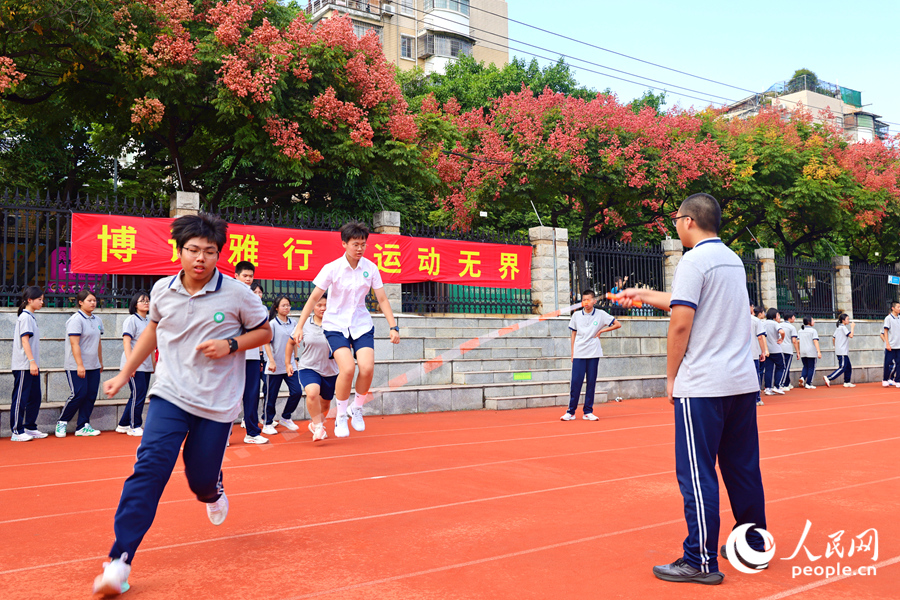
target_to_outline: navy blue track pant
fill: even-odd
[[[814,379],[817,360],[815,357],[803,357],[801,358],[803,366],[801,375],[806,385],[813,385],[813,377]]]
[[[776,386],[785,388],[792,384],[791,380],[790,371],[794,354],[792,353],[782,353],[782,359],[784,364],[784,368],[783,375],[781,380],[780,386]]]
[[[186,477],[190,488],[200,502],[215,503],[224,491],[221,468],[232,424],[216,422],[192,415],[158,396],[153,396],[149,406],[146,424],[138,451],[133,473],[125,482],[114,521],[115,541],[110,552],[111,557],[120,558],[123,553],[127,554],[126,562],[130,564],[139,545],[154,520],[160,498],[176,464],[183,443],[183,459]]]
[[[837,369],[830,374],[826,376],[828,380],[832,381],[836,380],[843,372],[844,379],[844,383],[850,383],[852,375],[852,365],[848,356],[837,355],[837,359],[838,365]]]
[[[36,422],[41,404],[41,391],[40,374],[36,376],[30,374],[30,370],[13,370],[14,382],[10,412],[10,426],[13,434],[23,434],[25,429],[36,430],[37,426]]]
[[[130,396],[119,422],[119,426],[126,427],[137,428],[142,427],[143,421],[143,410],[152,372],[137,371],[129,380]]]
[[[885,349],[884,360],[883,381],[896,381],[898,366],[900,366],[900,349],[895,349],[889,350]]]
[[[580,400],[582,387],[586,376],[587,381],[585,391],[585,399],[583,407],[583,414],[592,414],[595,395],[596,383],[598,371],[599,357],[592,358],[575,358],[572,362],[572,372],[570,386],[570,400],[567,412],[574,415]]]
[[[261,361],[257,360],[246,360],[245,373],[245,385],[243,393],[243,415],[247,435],[254,437],[261,434],[261,429],[259,425],[259,410],[260,390],[261,372],[260,367]]]
[[[784,375],[784,366],[783,355],[778,352],[772,352],[763,364],[764,368],[764,388],[769,389],[776,387],[780,387],[780,383]]]
[[[67,422],[71,420],[77,411],[78,417],[76,429],[80,429],[89,422],[98,395],[101,373],[100,369],[85,370],[85,378],[78,377],[77,370],[70,370],[66,372],[71,393],[64,406],[58,421]]]
[[[297,409],[302,398],[304,390],[299,381],[298,373],[295,371],[290,378],[285,374],[266,374],[265,378],[267,389],[267,395],[264,416],[264,421],[265,425],[269,425],[273,423],[276,413],[276,402],[282,383],[286,381],[289,391],[289,395],[282,412],[282,418],[290,420],[293,412]]]
[[[753,522],[755,527],[766,529],[765,502],[759,460],[759,445],[756,415],[756,392],[718,398],[675,398],[675,439],[677,480],[684,500],[684,511],[689,533],[683,544],[685,562],[705,573],[718,571],[717,557],[720,525],[718,479],[715,468],[717,459],[737,526]],[[765,551],[763,538],[751,528],[747,535],[749,545],[755,550]]]

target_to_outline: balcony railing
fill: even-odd
[[[374,16],[380,16],[381,12],[380,1],[354,0],[310,0],[308,3],[307,14],[313,14],[325,8],[330,7],[337,9],[348,9],[370,14]]]

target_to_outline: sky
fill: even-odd
[[[633,60],[509,21],[510,55],[531,60],[531,53],[555,59],[565,54],[580,84],[602,90],[609,88],[624,102],[641,96],[651,86],[668,90],[666,106],[705,108],[711,102],[728,103],[768,89],[774,83],[788,80],[799,67],[813,70],[820,80],[861,91],[864,108],[891,123],[891,135],[900,133],[900,50],[894,34],[900,26],[900,3],[893,0],[841,2],[826,0],[758,4],[685,0],[634,0],[628,1],[588,0],[508,0],[509,19],[643,60],[719,82],[715,83]],[[639,84],[617,80],[610,76],[633,80]],[[654,79],[664,83],[650,82],[635,76]],[[542,66],[552,62],[540,59]]]

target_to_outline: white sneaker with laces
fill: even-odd
[[[38,430],[25,429],[24,432],[30,436],[35,439],[42,439],[48,437],[48,434],[42,432]]]
[[[361,432],[365,430],[365,423],[363,415],[363,411],[361,407],[350,406],[348,409],[350,417],[350,422],[354,430],[358,432]]]
[[[244,439],[244,443],[249,444],[263,444],[270,443],[268,439],[261,435],[253,436],[245,435]]]
[[[763,393],[768,396],[771,396],[775,394],[771,388],[766,388]]]
[[[137,427],[135,428],[131,428],[127,433],[128,436],[138,437],[142,437],[143,433],[143,428],[141,427]]]
[[[852,383],[845,383],[842,385],[846,388],[851,388],[856,387],[856,385]]]
[[[60,438],[65,438],[67,434],[67,423],[65,422],[58,421],[55,428],[55,437]]]
[[[112,596],[124,593],[131,588],[127,580],[130,574],[131,566],[124,561],[127,559],[127,553],[123,553],[121,557],[103,563],[104,572],[95,578],[93,589],[94,594],[102,594],[105,596]]]
[[[295,431],[299,430],[299,426],[295,424],[293,420],[289,419],[280,418],[276,421],[281,425],[291,431]]]
[[[313,438],[312,438],[314,442],[323,440],[327,438],[327,432],[324,423],[314,425],[313,430]]]
[[[895,384],[894,382],[894,386],[900,388],[900,382],[896,382]]]
[[[265,425],[262,429],[262,433],[268,435],[275,435],[278,433],[276,428],[275,428],[274,424],[267,424],[269,425]]]
[[[34,438],[27,433],[23,433],[19,434],[15,434],[15,433],[11,435],[11,441],[16,442],[25,442],[32,441]]]
[[[127,434],[131,428],[128,426],[126,426],[119,425],[115,428],[115,432],[118,433],[123,434]]]
[[[583,420],[592,421],[599,421],[598,417],[592,413],[587,413],[583,415]]]
[[[785,393],[785,391],[781,388],[772,388],[772,390],[774,393],[784,395]]]
[[[831,387],[831,380],[826,376],[824,379],[824,381],[826,385],[826,387]]]
[[[564,421],[568,421],[575,420],[576,418],[574,414],[571,414],[567,412],[562,416],[561,415],[560,420]]]
[[[76,431],[75,435],[81,437],[90,437],[99,436],[101,432],[93,429],[89,423],[87,423],[80,429]]]
[[[226,518],[228,513],[229,505],[227,497],[224,492],[223,492],[217,502],[206,504],[207,513],[210,521],[217,526],[222,524]]]
[[[816,386],[811,385],[809,384],[804,385],[805,389],[816,389]]]
[[[349,436],[348,418],[348,414],[338,414],[335,420],[334,431],[335,436],[339,438],[344,438]]]
[[[882,387],[889,387],[895,384],[893,383],[895,382],[890,381],[882,381]]]

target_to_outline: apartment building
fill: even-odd
[[[503,66],[510,60],[506,37],[508,33],[508,6],[506,0],[309,0],[307,11],[314,23],[331,16],[336,12],[349,15],[357,35],[362,36],[369,30],[376,30],[382,42],[386,58],[405,70],[418,66],[426,72],[443,72],[447,64],[461,54],[472,55],[476,60]]]

